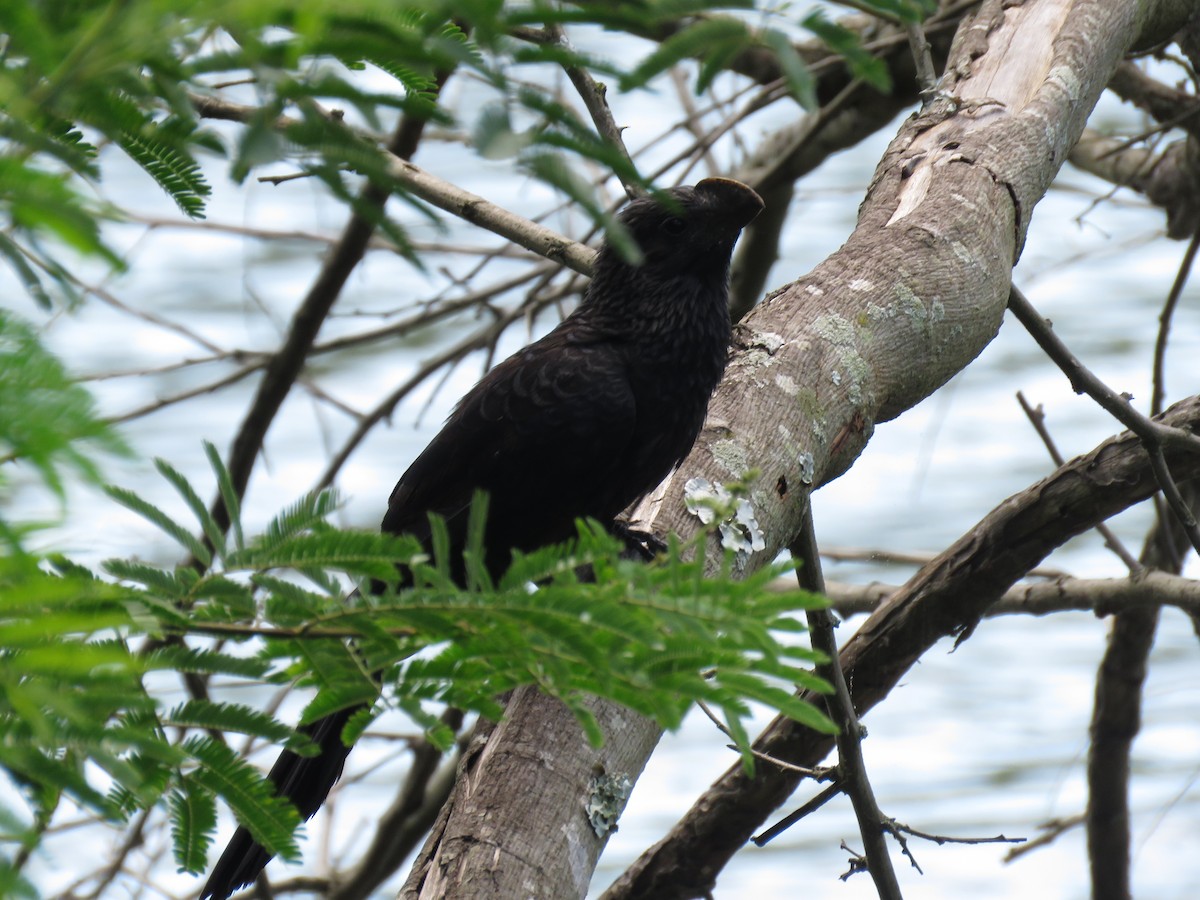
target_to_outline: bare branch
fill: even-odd
[[[833,685],[834,695],[825,697],[826,710],[839,729],[835,739],[838,751],[838,785],[850,797],[865,847],[866,863],[881,900],[903,900],[888,850],[883,816],[878,807],[862,754],[861,743],[864,736],[839,662],[837,642],[834,633],[834,618],[827,607],[806,611],[812,646],[826,656],[826,661],[816,666],[816,673]],[[796,571],[801,589],[819,593],[825,591],[810,507],[802,533],[790,550],[793,558],[804,562]]]
[[[1053,843],[1059,836],[1084,823],[1085,818],[1082,814],[1069,817],[1052,819],[1039,825],[1043,833],[1037,837],[1018,847],[1012,849],[1004,856],[1004,863],[1012,862],[1032,851]]]
[[[1160,326],[1157,332],[1153,363],[1153,391],[1150,410],[1152,415],[1156,415],[1162,411],[1165,398],[1165,357],[1172,318],[1179,299],[1192,269],[1200,243],[1200,230],[1198,230],[1189,243],[1159,317]]]
[[[405,158],[409,154],[392,152],[387,159],[387,172],[401,187],[436,207],[505,238],[548,259],[554,260],[585,275],[590,275],[594,251],[548,228],[510,212],[477,195],[456,186],[420,168]],[[257,108],[228,101],[193,97],[193,103],[201,114],[240,121],[248,121],[259,114]],[[282,129],[295,122],[283,116],[276,125]]]
[[[1089,859],[1094,897],[1098,900],[1117,900],[1131,895],[1132,840],[1129,804],[1132,745],[1141,727],[1142,699],[1150,655],[1159,622],[1159,606],[1150,605],[1123,611],[1114,616],[1105,654],[1097,671],[1087,764],[1088,796],[1086,818]],[[1160,511],[1155,525],[1142,550],[1141,558],[1152,574],[1171,579],[1183,570],[1183,556],[1177,549],[1184,539],[1178,520]],[[1193,480],[1183,486],[1189,506],[1194,509],[1200,497],[1200,486]],[[1190,613],[1195,622],[1199,614],[1194,608]]]
[[[624,143],[621,128],[616,124],[606,98],[607,86],[595,81],[586,69],[575,65],[564,65],[563,68],[582,100],[601,138],[620,153],[630,171],[636,171],[636,167]],[[569,43],[561,26],[554,22],[546,27],[547,38],[569,48]],[[621,177],[622,184],[629,200],[636,199],[647,192],[637,183]]]
[[[1042,616],[1071,611],[1089,612],[1099,616],[1113,615],[1136,610],[1156,609],[1162,606],[1177,608],[1190,615],[1200,615],[1200,581],[1164,572],[1144,569],[1138,577],[1106,579],[1089,579],[1064,577],[1050,581],[1015,585],[1007,590],[983,614],[988,618],[1006,615]],[[855,585],[828,581],[826,592],[835,611],[844,616],[874,612],[900,590],[900,586],[876,582],[868,585]]]
[[[1065,464],[1065,460],[1059,452],[1045,424],[1045,414],[1040,404],[1036,409],[1030,406],[1022,392],[1018,391],[1016,397],[1026,415],[1041,439],[1056,466],[1060,467]],[[1095,529],[1105,538],[1105,544],[1121,559],[1131,574],[1136,575],[1141,571],[1141,566],[1111,529],[1105,523],[1098,523]]]
[[[904,29],[914,61],[920,93],[923,98],[931,98],[936,90],[937,78],[932,59],[931,47],[919,22],[913,21],[904,23]]]
[[[1133,408],[1128,395],[1119,395],[1083,366],[1053,331],[1048,322],[1039,315],[1017,287],[1012,285],[1008,306],[1042,348],[1067,376],[1076,393],[1085,393],[1139,437],[1145,445],[1152,469],[1171,509],[1178,518],[1194,548],[1200,553],[1200,526],[1190,508],[1184,501],[1166,463],[1163,450],[1170,447],[1192,454],[1200,454],[1200,439],[1188,432],[1168,427],[1147,418]]]

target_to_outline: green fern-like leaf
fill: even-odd
[[[163,459],[155,459],[155,466],[158,471],[176,490],[185,501],[197,519],[208,541],[212,546],[218,558],[223,557],[225,548],[224,532],[218,525],[205,504],[192,486],[180,472]]]
[[[366,532],[338,531],[324,528],[318,532],[291,535],[285,538],[268,538],[267,546],[259,548],[252,543],[251,547],[230,558],[230,565],[251,566],[258,568],[289,568],[308,573],[331,569],[353,575],[386,580],[396,580],[395,565],[399,558],[396,554],[399,548],[413,549],[408,541],[401,542],[389,536]]]
[[[228,747],[207,736],[196,735],[186,740],[182,748],[199,766],[190,774],[194,782],[227,803],[240,823],[249,830],[254,839],[273,853],[287,860],[298,859],[299,850],[294,838],[294,832],[300,821],[295,808],[275,794],[273,786]]]
[[[185,779],[179,788],[171,792],[168,800],[174,856],[180,870],[192,873],[201,873],[207,864],[207,854],[217,823],[215,799],[212,794],[194,784],[191,779]]]
[[[173,708],[163,716],[163,725],[241,733],[262,738],[275,743],[283,743],[295,752],[308,752],[315,749],[311,741],[267,715],[241,704],[222,703],[206,700],[191,700]]]
[[[104,488],[109,497],[155,525],[206,566],[212,563],[212,552],[189,531],[173,519],[165,512],[130,490],[109,484]]]
[[[522,160],[522,166],[538,179],[556,188],[589,213],[594,219],[605,227],[607,238],[613,247],[628,261],[635,263],[641,260],[641,250],[622,223],[610,214],[600,203],[589,181],[579,174],[562,153],[545,151],[526,154]],[[543,136],[542,143],[553,143],[553,137]]]
[[[336,491],[326,490],[306,494],[288,506],[273,518],[255,544],[255,551],[268,554],[276,547],[290,539],[323,523],[324,519],[340,505],[340,498]]]
[[[119,144],[128,155],[161,186],[185,214],[194,219],[204,219],[205,200],[211,193],[211,189],[204,177],[197,162],[178,147],[156,139],[152,136],[141,133],[126,131],[119,136]]]
[[[70,378],[61,362],[44,348],[32,328],[14,315],[0,309],[0,455],[25,460],[56,495],[63,497],[63,470],[75,471],[93,484],[101,479],[92,455],[98,451],[127,456],[128,447],[113,430],[100,419],[91,396]]]
[[[240,514],[240,499],[231,477],[216,448],[211,442],[205,440],[204,445],[205,454],[216,477],[219,492],[224,503],[226,511],[230,520],[230,527],[234,535],[234,547],[240,551],[245,546],[244,535]]]
[[[786,34],[774,29],[767,29],[762,38],[764,45],[774,53],[793,96],[806,110],[813,110],[818,106],[815,90],[815,79]]]
[[[861,38],[856,32],[830,20],[818,9],[807,15],[802,22],[803,26],[813,33],[836,53],[845,59],[853,75],[862,79],[881,92],[891,92],[891,79],[886,64],[863,47]]]
[[[102,564],[103,570],[114,577],[140,585],[164,599],[181,600],[188,595],[195,581],[195,571],[181,569],[174,571],[167,571],[158,567],[123,559],[109,559]]]
[[[187,673],[236,676],[246,678],[262,678],[270,671],[271,665],[269,661],[255,657],[241,657],[215,651],[178,645],[156,647],[146,660],[146,668],[154,670],[171,670]]]

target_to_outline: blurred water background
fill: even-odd
[[[930,650],[887,701],[867,716],[866,756],[882,809],[915,828],[951,836],[1037,836],[1040,822],[1082,813],[1086,800],[1083,776],[1094,673],[1104,645],[1107,623],[1085,614],[989,620],[955,653],[947,643]],[[938,552],[1002,500],[1048,473],[1052,463],[1013,398],[1018,389],[1046,408],[1049,426],[1066,456],[1086,451],[1119,428],[1093,403],[1077,396],[1016,323],[1010,320],[980,358],[933,397],[879,430],[853,469],[814,498],[818,537],[824,546]],[[1095,204],[1108,187],[1068,168],[1035,215],[1016,280],[1087,366],[1146,408],[1157,316],[1185,247],[1162,239],[1163,217],[1127,191]],[[306,239],[262,241],[215,228],[153,228],[134,222],[110,229],[131,264],[123,277],[92,273],[126,306],[182,323],[222,348],[273,349],[319,267],[326,245]],[[1196,638],[1184,616],[1167,609],[1151,663],[1143,728],[1135,748],[1132,796],[1136,894],[1147,898],[1192,898],[1200,891],[1200,854],[1193,852],[1200,823],[1200,683]],[[4,304],[45,325],[47,342],[82,376],[137,372],[90,382],[106,414],[121,415],[235,371],[236,359],[160,373],[154,368],[208,353],[195,340],[92,297],[81,309],[45,320],[5,271],[0,289]],[[1078,827],[1017,862],[1005,864],[1006,845],[942,846],[909,840],[923,876],[895,857],[906,897],[1081,898],[1089,895],[1083,833]],[[849,802],[839,798],[762,850],[747,846],[720,878],[717,898],[865,898],[876,896],[867,875],[840,882],[846,863],[838,842],[860,845]],[[182,504],[154,472],[149,460],[163,456],[210,493],[202,439],[226,452],[257,384],[257,376],[130,421],[122,430],[139,452],[139,461],[109,465],[109,478],[184,516]],[[593,881],[598,892],[665,831],[734,756],[703,716],[692,716],[678,734],[668,736],[643,776]],[[437,378],[412,396],[358,448],[338,477],[344,525],[377,528],[391,486],[482,369],[478,354],[438,385]],[[328,403],[298,390],[272,426],[245,505],[250,529],[314,484],[355,423]],[[875,164],[895,129],[889,128],[802,181],[770,288],[808,271],[846,238]],[[17,486],[14,518],[62,518],[40,541],[91,565],[111,555],[175,562],[179,550],[151,527],[91,489],[73,488],[66,511],[38,490]],[[356,410],[368,409],[474,321],[464,315],[368,353],[350,350],[315,359],[311,376],[323,391]],[[234,186],[217,159],[208,168],[214,187],[209,223],[336,236],[346,212],[307,181]],[[322,338],[388,321],[450,285],[451,277],[435,267],[423,273],[386,251],[374,251],[352,278]],[[549,190],[452,142],[428,143],[415,160],[445,178],[518,212],[547,209],[555,201]],[[308,828],[307,860],[340,859],[389,801],[403,757],[365,774],[368,790],[349,790]],[[1176,400],[1200,388],[1200,284],[1185,290],[1172,334],[1167,395]],[[108,840],[76,830],[51,841],[30,874],[51,895],[106,856]],[[113,158],[102,190],[145,217],[178,220],[180,215],[141,173]],[[1048,564],[1081,577],[1120,577],[1124,568],[1093,533],[1070,542]],[[640,146],[661,130],[660,94],[610,97],[631,148]],[[404,206],[395,211],[416,239],[496,246],[499,240],[443,216],[444,234]],[[826,564],[829,580],[902,583],[913,567],[859,562]],[[1112,527],[1136,552],[1152,520],[1145,505],[1116,518]],[[394,755],[393,745],[369,740],[351,758],[359,772]],[[504,336],[505,354],[553,325],[550,312]],[[743,133],[747,139],[796,115],[791,104],[777,104]],[[1115,103],[1106,102],[1096,118],[1136,134],[1141,125]],[[183,897],[198,886],[163,859],[158,880]],[[468,111],[474,101],[470,84],[451,82],[451,102]],[[722,165],[738,159],[731,143],[715,150]],[[843,642],[857,625],[852,619],[839,629]],[[579,220],[550,220],[553,227],[577,227]],[[645,159],[669,156],[670,141]],[[260,704],[266,691],[238,698]],[[470,258],[447,264],[460,273]]]

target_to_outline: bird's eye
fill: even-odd
[[[669,217],[663,221],[661,228],[667,235],[674,236],[682,235],[687,230],[687,224],[683,219],[676,217]]]

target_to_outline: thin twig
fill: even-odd
[[[684,117],[679,124],[691,134],[695,141],[702,140],[704,128],[702,120],[703,113],[697,107],[691,90],[687,83],[687,77],[679,66],[669,68],[668,74],[674,87],[677,99],[684,111]],[[701,153],[709,174],[716,174],[721,171],[710,146]]]
[[[146,825],[154,808],[150,808],[142,811],[130,825],[112,859],[98,874],[90,892],[83,896],[89,900],[100,897],[123,870],[128,856],[146,841]]]
[[[824,559],[836,562],[863,562],[875,564],[908,564],[922,566],[937,558],[938,554],[931,552],[907,552],[869,548],[841,547],[823,546],[820,553]],[[1070,573],[1065,570],[1047,567],[1034,567],[1027,572],[1026,576],[1052,579],[1070,577]]]
[[[1200,553],[1200,528],[1190,508],[1184,501],[1168,469],[1163,451],[1163,447],[1174,447],[1189,453],[1200,454],[1200,439],[1189,432],[1153,421],[1135,410],[1128,395],[1119,395],[1106,385],[1076,358],[1014,284],[1010,286],[1009,308],[1043,350],[1067,376],[1076,393],[1085,393],[1123,424],[1141,440],[1156,479],[1174,514],[1179,520],[1193,547]]]
[[[362,629],[321,626],[280,627],[274,626],[247,625],[232,623],[191,621],[185,626],[177,627],[167,624],[163,626],[164,631],[186,635],[197,635],[244,638],[255,637],[289,639],[333,639],[343,641],[362,637]],[[418,630],[407,626],[383,629],[383,633],[396,638],[412,637]]]
[[[606,98],[607,86],[595,81],[586,69],[575,65],[564,64],[563,69],[582,100],[601,138],[621,155],[630,172],[636,172],[636,166],[624,144],[621,128],[616,124]],[[550,40],[570,49],[570,44],[561,26],[557,23],[549,23],[544,31]],[[633,200],[645,195],[646,191],[636,182],[618,174],[628,199]]]
[[[329,245],[336,243],[336,235],[305,230],[265,228],[211,220],[194,220],[143,215],[125,212],[122,220],[142,224],[153,230],[172,229],[209,231],[270,241],[301,241]],[[504,242],[495,247],[438,241],[425,241],[411,240],[409,246],[418,254],[437,254],[476,256],[489,255],[528,260],[536,257],[508,242]],[[368,247],[398,253],[402,251],[395,243],[375,234],[368,242]]]
[[[762,847],[791,827],[794,824],[818,809],[842,791],[842,786],[840,782],[836,781],[824,789],[802,806],[766,830],[750,838],[756,846]]]
[[[204,394],[212,393],[239,382],[256,372],[265,363],[255,363],[241,368],[216,380],[155,401],[105,420],[110,424],[122,424],[146,416],[170,406]]]
[[[772,765],[785,768],[816,780],[822,780],[830,777],[830,769],[811,768],[796,766],[750,748],[749,751],[751,755]],[[715,727],[728,738],[733,739],[733,735],[729,729],[715,714],[703,700],[697,700],[696,704]],[[735,744],[728,744],[727,748],[741,753],[741,749]]]
[[[337,242],[290,322],[286,339],[267,365],[254,398],[236,434],[227,465],[233,487],[239,497],[244,495],[255,463],[262,448],[267,431],[303,369],[316,338],[346,282],[363,257],[375,229],[374,222],[366,215],[355,212],[350,217]],[[415,153],[425,126],[425,119],[403,116],[388,142],[388,151],[398,161]],[[369,182],[360,193],[361,204],[382,212],[391,191]],[[219,492],[211,505],[213,517],[222,529],[229,526],[229,513]],[[448,72],[438,72],[435,78],[438,91],[448,76]]]
[[[1088,579],[1065,577],[1051,581],[1014,585],[986,610],[986,618],[1010,615],[1044,616],[1071,611],[1089,612],[1097,616],[1108,616],[1135,610],[1174,607],[1193,617],[1200,616],[1200,581],[1145,568],[1137,578],[1123,577],[1104,579]],[[901,587],[891,584],[875,583],[867,585],[827,582],[827,592],[837,613],[846,616],[873,612]],[[788,589],[791,585],[781,585],[780,590]]]
[[[1189,243],[1159,317],[1160,326],[1156,338],[1153,365],[1153,388],[1151,404],[1151,415],[1157,415],[1162,412],[1165,398],[1165,358],[1172,317],[1192,268],[1200,243],[1200,232],[1198,230]]]
[[[837,767],[821,767],[813,768],[795,765],[750,747],[749,753],[757,759],[778,768],[793,772],[817,781],[832,780],[835,776]],[[729,744],[726,748],[737,752],[741,752],[736,744]]]
[[[1022,837],[1008,837],[1002,834],[996,836],[975,838],[940,835],[924,832],[907,825],[893,821],[891,824],[894,829],[921,839],[930,841],[939,845],[950,844],[968,844],[1008,843],[1017,844],[1026,843],[1029,839]]]
[[[1065,462],[1045,424],[1045,414],[1041,405],[1035,408],[1030,405],[1020,390],[1016,395],[1018,401],[1030,422],[1038,434],[1056,466],[1061,467]],[[1132,575],[1137,576],[1142,570],[1142,566],[1106,524],[1102,522],[1097,524],[1095,529],[1104,538],[1106,546],[1120,558]]]
[[[834,685],[834,694],[825,698],[828,713],[839,729],[835,739],[838,751],[838,783],[851,799],[864,845],[869,870],[881,900],[901,900],[902,896],[887,846],[885,820],[877,805],[862,754],[861,743],[863,733],[838,658],[838,648],[834,631],[834,617],[827,607],[806,611],[813,648],[826,656],[827,661],[816,666],[816,673]],[[796,574],[802,589],[823,593],[824,585],[810,507],[806,513],[801,535],[790,549],[794,558],[803,561]]]
[[[410,193],[455,216],[497,234],[543,257],[557,261],[583,274],[590,274],[594,250],[552,230],[513,213],[426,171],[405,159],[403,154],[391,153],[384,158],[388,176]],[[202,106],[194,96],[192,102],[201,114],[245,122],[254,120],[260,113],[257,107],[207,98]],[[280,129],[296,123],[285,116],[275,122]]]
[[[462,340],[447,348],[424,362],[412,376],[406,380],[360,419],[354,431],[330,461],[317,484],[318,488],[328,487],[351,454],[375,425],[389,416],[398,404],[433,372],[450,362],[459,359],[471,352],[491,345],[505,328],[522,314],[518,311],[500,317],[495,321],[475,331]]]
[[[904,27],[914,62],[916,77],[919,87],[919,94],[926,102],[935,95],[937,84],[937,77],[933,65],[931,48],[920,22],[912,21],[904,23]]]
[[[1012,848],[1002,860],[1006,863],[1012,862],[1034,850],[1049,845],[1061,835],[1083,824],[1086,819],[1081,813],[1074,816],[1063,818],[1056,818],[1043,823],[1039,826],[1044,833],[1020,846]]]

